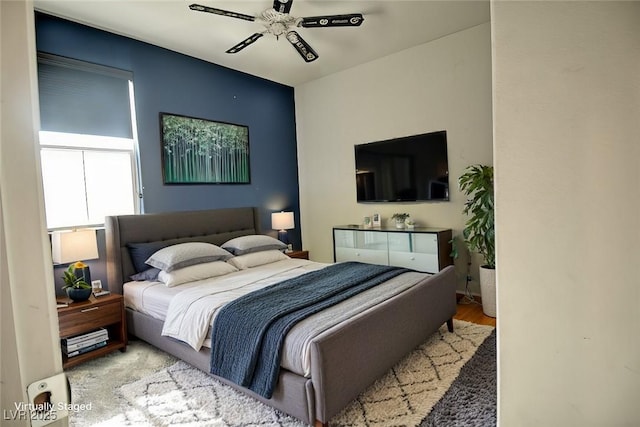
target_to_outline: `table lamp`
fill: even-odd
[[[272,229],[278,230],[278,239],[284,243],[288,245],[289,241],[287,231],[289,229],[295,229],[294,212],[285,212],[283,211],[278,213],[272,213]]]
[[[69,231],[54,231],[52,234],[52,258],[54,263],[59,264],[68,264],[80,261],[99,258],[97,244],[96,232],[92,229],[80,229]],[[89,284],[91,284],[91,277],[89,267],[75,270],[76,276],[81,277]]]

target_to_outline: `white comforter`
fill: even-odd
[[[172,288],[177,293],[170,299],[162,334],[183,341],[198,351],[205,344],[209,345],[208,333],[219,309],[228,302],[250,292],[304,273],[323,268],[327,265],[298,259],[289,259],[210,279],[203,280]],[[410,272],[402,275],[314,315],[300,322],[290,331],[285,339],[281,366],[302,375],[310,376],[310,364],[309,345],[313,339],[327,332],[338,325],[404,291],[426,277],[425,273]]]

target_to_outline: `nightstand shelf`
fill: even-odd
[[[109,336],[106,346],[69,358],[63,353],[63,365],[65,369],[117,350],[126,351],[127,340],[126,323],[123,299],[121,295],[112,294],[96,298],[92,296],[88,301],[80,302],[71,302],[66,298],[58,298],[57,303],[68,303],[68,307],[58,308],[58,319],[61,339],[83,334],[102,328],[107,329]]]

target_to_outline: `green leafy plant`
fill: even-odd
[[[75,272],[76,268],[77,269],[87,268],[87,265],[80,261],[69,265],[69,267],[64,272],[63,279],[65,284],[62,288],[63,290],[68,288],[81,289],[91,289],[91,285],[86,282],[83,276],[77,276]]]
[[[394,213],[391,218],[399,222],[404,222],[410,215],[407,213]]]
[[[479,253],[484,259],[486,268],[495,268],[495,239],[494,216],[494,171],[493,166],[479,165],[471,165],[465,169],[465,173],[458,178],[459,189],[468,197],[463,212],[468,218],[463,231],[463,238],[469,250]]]

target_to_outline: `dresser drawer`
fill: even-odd
[[[365,263],[387,265],[389,261],[387,251],[353,248],[335,248],[336,254],[336,262],[349,261],[355,261]]]
[[[389,264],[400,267],[404,267],[423,272],[435,273],[439,271],[438,264],[438,256],[435,254],[427,254],[412,252],[389,252]]]
[[[122,318],[122,304],[117,301],[100,305],[96,304],[59,313],[59,325],[61,338],[78,334],[94,329],[116,323],[121,322]]]

